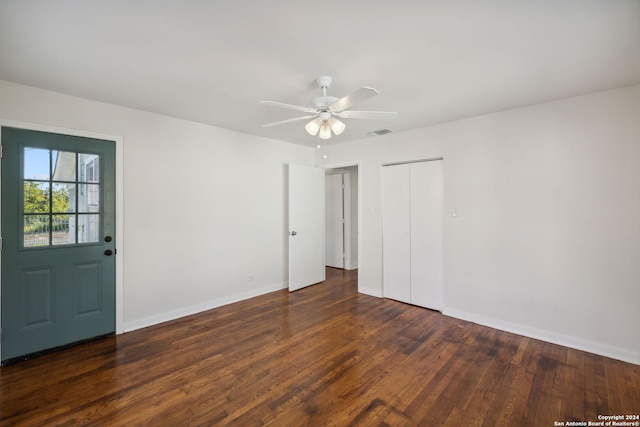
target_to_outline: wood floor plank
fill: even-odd
[[[165,425],[178,426],[243,425],[296,426],[300,425],[429,426],[495,426],[499,425],[550,426],[556,421],[595,421],[598,414],[640,413],[640,367],[466,322],[399,302],[357,293],[357,272],[327,269],[327,281],[295,292],[278,291],[174,321],[76,346],[31,360],[0,368],[0,425],[32,426],[37,425]]]

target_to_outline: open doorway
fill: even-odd
[[[349,270],[353,270],[358,268],[358,183],[358,165],[342,166],[325,170],[325,266]]]

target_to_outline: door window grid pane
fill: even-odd
[[[23,222],[23,243],[24,247],[31,247],[48,246],[50,241],[49,226],[49,215],[25,215]]]
[[[23,186],[23,211],[26,213],[48,213],[50,208],[50,201],[49,182],[35,181],[24,181]]]
[[[53,150],[51,153],[52,157],[52,166],[53,170],[52,177],[52,181],[59,182],[76,182],[76,153],[57,151]]]
[[[57,151],[25,147],[23,153],[23,247],[59,246],[81,243],[95,243],[100,241],[100,185],[99,172],[100,156],[93,154]]]
[[[51,202],[52,213],[70,213],[75,212],[75,190],[76,184],[68,183],[53,183],[52,186],[52,204]]]
[[[78,160],[80,167],[80,174],[81,176],[79,180],[81,182],[94,183],[99,183],[99,156],[94,154],[78,153]]]
[[[49,150],[29,147],[24,147],[23,153],[24,159],[24,164],[23,177],[27,180],[43,180],[47,181],[51,178],[50,169],[50,157]]]
[[[52,245],[65,245],[75,243],[75,234],[73,224],[75,220],[75,215],[52,215]]]
[[[100,191],[99,184],[79,184],[78,207],[78,212],[83,213],[98,213],[100,205],[99,202]]]
[[[99,234],[99,215],[95,214],[89,214],[83,215],[81,214],[76,216],[78,220],[78,233],[77,231],[78,239],[78,243],[92,243],[100,241]]]

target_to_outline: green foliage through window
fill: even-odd
[[[63,187],[52,190],[52,204],[50,212],[49,199],[49,192],[48,183],[43,183],[31,181],[24,181],[24,213],[46,213],[53,212],[64,213],[69,211],[69,194],[67,188]]]

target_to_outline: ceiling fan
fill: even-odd
[[[263,127],[271,127],[298,121],[311,119],[305,126],[306,131],[313,136],[317,135],[322,139],[329,139],[333,134],[340,135],[347,126],[337,118],[348,119],[388,119],[396,116],[397,112],[369,111],[363,111],[349,110],[349,108],[379,94],[376,89],[368,87],[362,87],[354,92],[339,99],[332,96],[327,96],[326,92],[332,81],[331,76],[321,76],[316,79],[316,84],[322,89],[323,95],[312,99],[311,106],[306,107],[273,101],[260,101],[260,103],[273,106],[301,111],[310,114],[304,116],[263,125]]]

